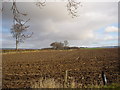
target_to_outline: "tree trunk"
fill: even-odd
[[[18,42],[17,44],[18,41],[16,39],[16,50],[18,50]]]
[[[16,38],[16,50],[18,50],[18,44],[17,35]]]

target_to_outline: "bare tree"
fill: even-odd
[[[37,0],[36,4],[35,2],[36,6],[37,6],[41,8],[45,6],[46,4],[46,0],[42,1]]]
[[[71,13],[72,18],[77,17],[77,10],[81,2],[77,2],[74,0],[68,0],[67,9],[69,13],[70,15]],[[81,4],[81,6],[82,6],[82,5]]]
[[[68,12],[72,17],[73,18],[78,16],[77,13],[77,8],[78,10],[79,6],[83,6],[81,4],[81,2],[77,2],[76,0],[68,0],[68,2],[66,6],[67,6],[67,10]],[[41,8],[42,7],[46,5],[46,0],[42,2],[42,1],[37,0],[36,5],[37,6]]]
[[[30,27],[25,24],[31,19],[29,19],[25,21],[21,19],[21,16],[26,16],[28,15],[20,12],[19,12],[18,8],[17,10],[16,2],[13,0],[13,4],[11,9],[13,14],[13,25],[11,29],[11,33],[13,34],[13,38],[17,39],[16,40],[16,49],[18,49],[18,44],[22,42],[25,42],[23,41],[27,38],[30,38],[31,37],[33,33],[29,35],[27,34],[26,36],[25,33],[28,29]]]
[[[66,48],[69,43],[66,39],[64,42],[64,45]]]

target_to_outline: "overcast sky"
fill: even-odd
[[[47,2],[45,7],[41,9],[34,4],[36,3],[30,2],[25,2],[23,3],[17,2],[18,9],[22,12],[24,12],[28,14],[29,15],[23,19],[27,19],[26,20],[29,18],[31,19],[28,24],[30,27],[27,32],[32,32],[34,33],[32,37],[25,40],[25,42],[20,44],[19,47],[22,48],[41,48],[50,47],[50,43],[57,41],[59,42],[63,42],[64,40],[68,40],[69,42],[69,46],[80,46],[78,47],[86,46],[90,47],[97,46],[109,46],[118,45],[118,3],[116,2],[86,2],[82,3],[82,7],[79,7],[78,12],[79,17],[73,18],[68,13],[66,6],[67,2]],[[2,15],[2,47],[5,48],[15,48],[15,40],[10,32],[10,29],[13,23],[13,18],[11,10],[10,10],[12,3],[4,3],[3,5],[4,9]]]

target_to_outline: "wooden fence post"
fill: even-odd
[[[68,79],[67,81],[68,77],[68,70],[66,70],[65,73],[65,78],[64,87],[67,88],[68,86]]]
[[[102,76],[103,84],[106,85],[107,83],[107,79],[105,74],[103,70],[102,72]]]

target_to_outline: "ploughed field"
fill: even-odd
[[[101,72],[104,71],[107,79],[107,82],[108,84],[113,83],[120,83],[119,59],[118,54],[118,49],[116,48],[112,49],[88,49],[68,50],[45,50],[33,52],[29,52],[11,53],[4,53],[2,54],[2,58],[3,82],[3,88],[27,88],[31,87],[31,82],[36,81],[38,81],[41,77],[46,78],[53,78],[63,85],[64,81],[66,69],[68,72],[68,77],[70,77],[74,78],[74,80],[76,87],[84,87],[88,85],[103,85],[102,77],[101,76]],[[71,82],[71,78],[68,78],[68,82]]]

